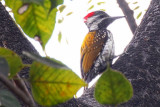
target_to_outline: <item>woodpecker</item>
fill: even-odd
[[[114,44],[114,42],[112,34],[107,28],[114,20],[124,17],[125,16],[111,17],[106,13],[103,11],[93,11],[95,12],[88,13],[84,18],[84,22],[88,28],[89,30],[88,34],[85,37],[81,46],[81,57],[80,61],[81,71],[82,78],[88,83],[99,74],[100,74],[105,70],[107,66],[107,61],[111,66],[112,62],[112,61],[115,55]]]

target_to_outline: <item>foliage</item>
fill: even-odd
[[[93,5],[89,7],[88,10],[90,10],[94,8],[94,5]]]
[[[138,19],[142,14],[142,12],[140,12],[137,16],[136,18]]]
[[[70,12],[65,15],[68,16],[72,14],[74,12]]]
[[[44,106],[51,106],[56,105],[60,103],[62,103],[74,97],[72,96],[75,95],[78,90],[83,86],[85,86],[85,83],[73,72],[66,66],[60,62],[54,59],[43,58],[37,55],[36,55],[26,52],[24,52],[24,54],[36,61],[31,65],[30,72],[30,80],[33,96],[38,103]],[[45,96],[47,97],[44,97]]]
[[[25,52],[24,53],[24,54],[36,61],[32,63],[30,71],[30,76],[29,80],[31,84],[31,88],[33,95],[34,98],[39,104],[47,106],[58,105],[56,104],[62,103],[72,98],[81,87],[86,85],[84,81],[82,80],[73,72],[66,66],[60,62],[54,59],[44,58],[37,55],[32,54]],[[10,50],[5,48],[0,48],[0,53],[1,59],[4,58],[6,59],[9,65],[13,70],[10,69],[10,72],[8,73],[14,74],[11,76],[14,76],[17,72],[21,70],[17,67],[26,66],[21,63],[21,59],[20,58],[17,54]],[[8,68],[7,64],[4,59],[3,61],[2,59],[3,63],[1,62],[0,64],[6,64],[7,69]],[[12,67],[16,68],[14,70]],[[3,65],[0,65],[1,69],[2,68],[1,66]],[[5,67],[4,71],[6,69]]]
[[[133,9],[136,10],[141,6],[138,6]]]
[[[5,0],[7,6],[11,8],[13,12],[16,22],[20,25],[24,32],[25,33],[29,36],[33,38],[36,36],[39,36],[42,42],[41,44],[43,47],[44,49],[45,45],[51,36],[53,29],[54,29],[56,16],[57,8],[56,8],[58,5],[63,3],[63,0]]]
[[[61,63],[55,60],[56,59],[51,60],[47,58],[43,58],[39,56],[25,52],[24,53],[24,54],[33,59],[36,60],[31,66],[30,73],[30,80],[33,96],[38,103],[44,106],[51,106],[56,105],[60,103],[62,103],[72,98],[76,93],[82,86],[85,86],[85,83],[73,72],[67,67]],[[47,97],[44,97],[45,96]]]
[[[4,58],[0,56],[0,73],[6,76],[8,76],[9,72],[9,67],[8,63],[5,58]]]
[[[62,37],[62,33],[60,32],[59,31],[58,37],[58,41],[61,42]]]
[[[9,49],[1,48],[0,49],[0,57],[1,57],[5,58],[8,63],[10,72],[9,74],[9,78],[10,77],[16,76],[14,75],[21,70],[24,66],[23,66],[21,58],[14,52]]]
[[[44,0],[21,0],[22,2],[27,3],[34,3],[40,5],[44,5]]]
[[[106,3],[107,2],[97,2],[97,4],[94,4],[89,7],[87,11],[92,10],[95,6],[96,5],[100,6]],[[91,4],[92,0],[89,0],[88,3],[89,4]],[[105,9],[100,9],[103,11],[105,11]]]
[[[66,5],[61,5],[59,8],[60,13],[64,12],[63,11],[66,7]]]
[[[15,96],[11,95],[13,94],[6,90],[2,90],[1,88],[0,93],[0,99],[1,105],[0,106],[3,107],[21,107],[19,102],[18,101]]]
[[[83,86],[85,86],[85,84],[75,73],[70,70],[66,70],[61,68],[55,68],[51,67],[39,62],[34,62],[31,67],[30,72],[30,80],[32,92],[35,99],[38,103],[44,106],[51,106],[56,105],[60,103],[62,103],[74,97],[72,96],[75,95],[78,90]],[[47,97],[44,97],[45,96]]]
[[[102,75],[96,84],[95,90],[94,94],[97,101],[102,104],[106,105],[110,104],[108,105],[115,105],[115,106],[119,104],[127,101],[131,98],[133,94],[133,90],[131,85],[129,81],[126,79],[124,75],[123,75],[119,72],[108,67],[108,68]]]
[[[142,13],[145,13],[146,9],[140,9],[141,7],[138,1],[134,0],[129,0],[132,2],[127,3],[133,5],[133,10],[134,12],[138,12],[136,15],[136,19],[139,19],[142,15]]]

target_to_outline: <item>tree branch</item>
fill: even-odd
[[[15,78],[18,78],[14,80],[13,78],[13,80],[16,84],[16,86],[22,90],[27,96],[25,97],[28,97],[30,100],[33,105],[34,103],[34,106],[36,106],[35,102],[31,94],[28,90],[25,84],[24,80],[23,80],[18,76],[20,75],[16,75]]]
[[[136,21],[135,21],[133,13],[134,13],[133,10],[131,10],[125,0],[117,0],[117,2],[119,5],[119,6],[126,17],[126,19],[131,30],[134,36],[134,33],[137,27]]]
[[[8,79],[9,78],[7,78],[2,74],[0,74],[0,80],[3,84],[7,86],[9,90],[15,94],[16,96],[20,97],[22,101],[28,105],[30,106],[28,107],[36,107],[36,106],[32,101],[32,99],[30,99],[27,97],[26,96],[22,91],[11,83]]]

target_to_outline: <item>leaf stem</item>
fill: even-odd
[[[23,64],[24,67],[31,67],[31,64]]]

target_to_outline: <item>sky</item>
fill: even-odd
[[[124,16],[123,13],[116,2],[116,0],[92,0],[89,4],[88,1],[90,0],[64,0],[64,5],[65,3],[66,7],[62,13],[58,13],[57,16],[57,22],[59,18],[60,19],[64,18],[63,22],[60,24],[57,23],[52,35],[52,36],[47,44],[45,50],[48,57],[54,58],[61,61],[74,71],[79,77],[81,77],[80,68],[80,48],[82,43],[85,36],[88,32],[88,28],[86,26],[83,21],[83,17],[87,15],[87,13],[91,12],[96,10],[105,9],[107,13],[111,16]],[[111,31],[113,35],[115,44],[115,54],[118,55],[122,53],[132,38],[133,36],[125,19],[124,17],[123,19],[119,19],[112,23],[107,29]],[[139,24],[150,2],[150,0],[139,0],[137,4],[132,4],[136,1],[134,0],[127,0],[128,3],[129,1],[129,6],[133,9],[138,6],[140,6],[140,8],[134,11],[135,13],[134,12],[135,19],[139,13],[142,12],[142,16],[138,19],[136,21],[139,26]],[[27,37],[39,52],[41,56],[45,56],[45,55],[39,43],[32,39],[28,37]],[[61,32],[62,34],[61,42],[58,41],[58,33]],[[77,94],[78,98],[82,93],[82,88],[81,91]],[[100,5],[96,4],[99,2],[103,2],[105,1],[106,2]],[[95,6],[90,10],[87,9],[93,5]],[[70,12],[72,12],[72,14],[68,16],[65,16]],[[91,86],[94,82],[94,81],[89,85]]]

